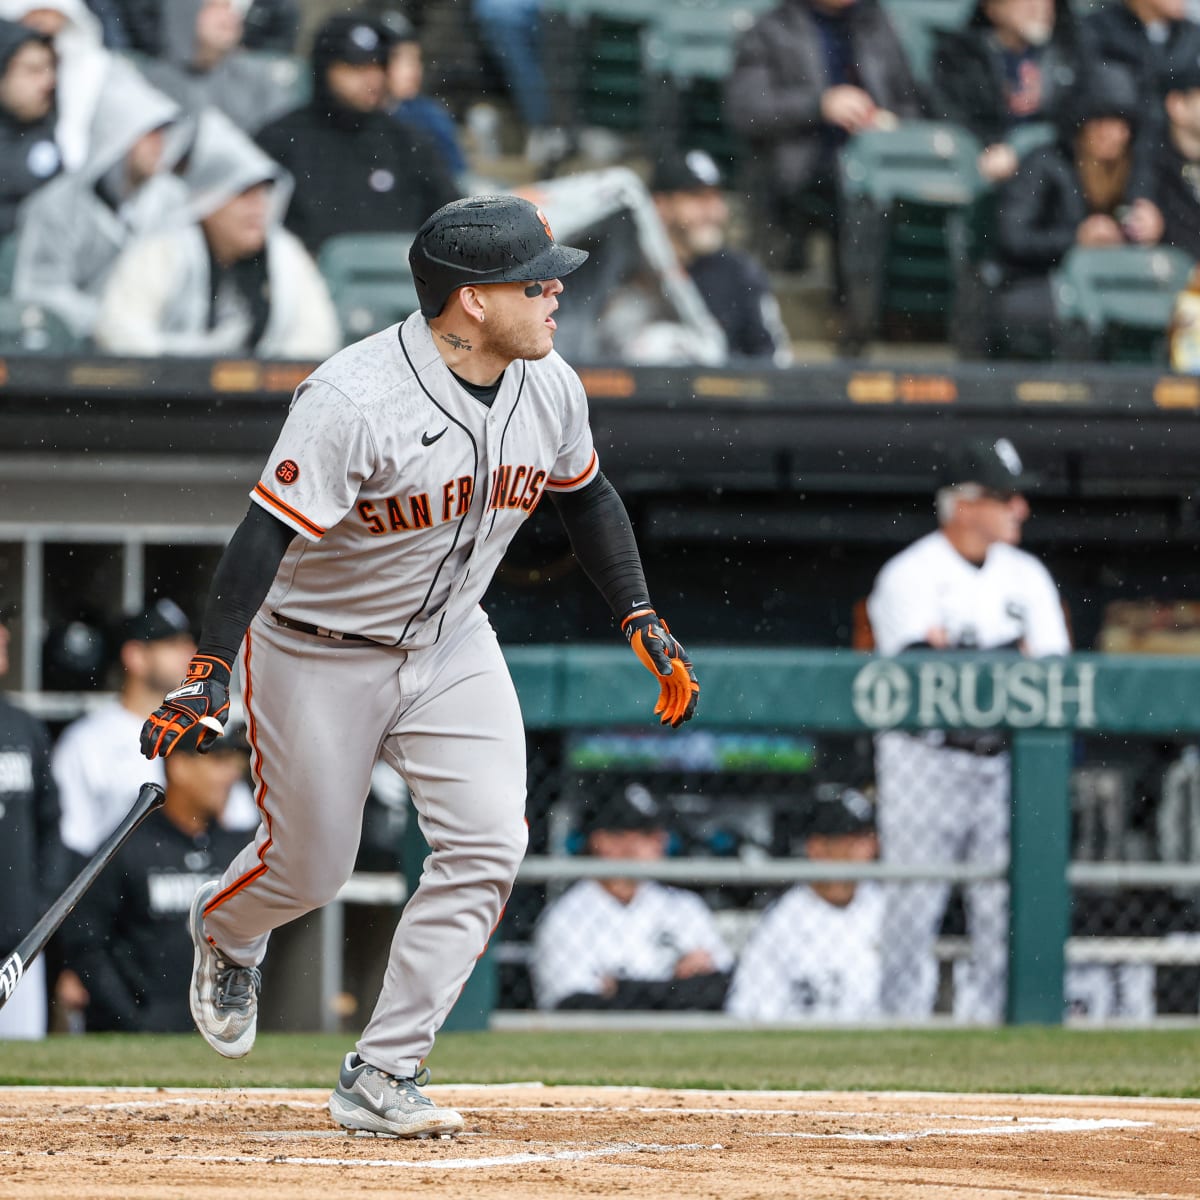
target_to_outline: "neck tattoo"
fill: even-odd
[[[462,351],[471,351],[473,348],[471,343],[461,336],[454,333],[440,333],[439,337],[454,349]]]

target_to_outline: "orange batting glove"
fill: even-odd
[[[153,712],[143,726],[140,738],[142,754],[149,759],[170,754],[181,738],[198,726],[196,748],[200,752],[206,752],[223,731],[229,712],[229,691],[231,667],[222,660],[211,655],[197,654],[189,662],[185,678],[181,685],[166,695],[162,705]]]
[[[637,608],[622,620],[621,628],[635,654],[660,683],[660,696],[653,712],[661,717],[661,724],[676,727],[694,715],[700,689],[693,666],[683,647],[671,634],[666,624],[651,607]]]

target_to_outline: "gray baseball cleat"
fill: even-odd
[[[429,1082],[429,1072],[424,1068],[412,1077],[402,1078],[388,1073],[365,1062],[354,1052],[347,1055],[340,1072],[339,1083],[329,1099],[329,1110],[335,1121],[348,1130],[359,1130],[399,1137],[423,1137],[460,1132],[464,1125],[463,1117],[454,1110],[438,1107],[418,1089]]]
[[[213,880],[201,886],[193,899],[188,925],[194,948],[193,969],[189,994],[189,1006],[198,1031],[210,1046],[225,1057],[238,1058],[247,1055],[255,1042],[259,991],[262,975],[257,967],[244,967],[229,960],[210,940],[204,930],[203,910],[219,889],[219,881]]]

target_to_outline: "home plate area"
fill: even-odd
[[[743,1092],[516,1085],[431,1087],[434,1100],[463,1112],[467,1129],[455,1138],[404,1140],[349,1134],[334,1128],[325,1108],[326,1091],[0,1088],[0,1196],[7,1198],[159,1200],[176,1197],[239,1200],[336,1200],[377,1194],[536,1200],[541,1197],[620,1195],[691,1198],[791,1197],[986,1200],[1025,1197],[1091,1198],[1200,1195],[1200,1102],[1114,1098],[883,1093]]]

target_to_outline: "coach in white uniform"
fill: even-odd
[[[646,880],[616,877],[580,880],[543,910],[534,937],[532,975],[538,1008],[593,1009],[712,1009],[721,1007],[733,959],[704,900],[691,891]],[[661,805],[643,784],[633,782],[602,802],[588,824],[588,852],[596,857],[651,862],[664,859],[668,842],[667,821]]]
[[[869,598],[868,611],[878,653],[891,656],[910,650],[992,651],[1006,649],[1032,656],[1068,654],[1070,643],[1057,590],[1045,566],[1017,546],[1030,509],[1021,491],[1028,483],[1015,448],[1004,438],[990,443],[968,443],[953,454],[936,499],[939,527],[884,564]],[[1003,740],[995,733],[972,731],[890,732],[880,735],[875,743],[881,859],[895,864],[1004,864],[1008,857],[1010,814],[1010,764]],[[923,882],[890,887],[883,936],[883,1006],[886,1014],[911,1021],[932,1013],[938,984],[933,947],[950,889],[945,883]],[[967,885],[965,894],[970,956],[954,965],[954,1018],[967,1022],[996,1022],[1003,1018],[1006,992],[1008,909],[1008,885],[999,881]]]
[[[763,913],[742,950],[726,1004],[729,1014],[744,1020],[846,1022],[876,1019],[880,1016],[881,943],[884,894],[878,883],[849,880],[827,880],[791,887]],[[810,861],[860,863],[875,860],[878,850],[873,806],[861,790],[845,787],[832,797],[816,799],[806,822],[805,855]]]
[[[190,919],[196,956],[190,1004],[200,1032],[223,1055],[239,1058],[254,1044],[261,961],[272,929],[332,900],[353,869],[373,766],[381,758],[407,781],[431,855],[400,919],[378,1004],[329,1101],[333,1117],[344,1127],[407,1137],[462,1129],[461,1115],[435,1106],[420,1090],[421,1064],[503,911],[525,848],[525,735],[514,688],[481,600],[510,540],[546,494],[553,496],[580,563],[609,603],[632,648],[660,685],[656,713],[670,726],[691,718],[700,689],[687,657],[651,606],[632,528],[621,501],[598,467],[581,380],[552,350],[562,278],[586,259],[584,252],[557,244],[540,209],[514,196],[489,196],[446,204],[419,229],[409,254],[421,311],[331,357],[301,384],[248,511],[217,566],[196,654],[185,678],[144,725],[140,744],[148,758],[171,752],[182,736],[210,739],[226,718],[231,667],[238,653],[262,826],[221,879],[199,889]]]

